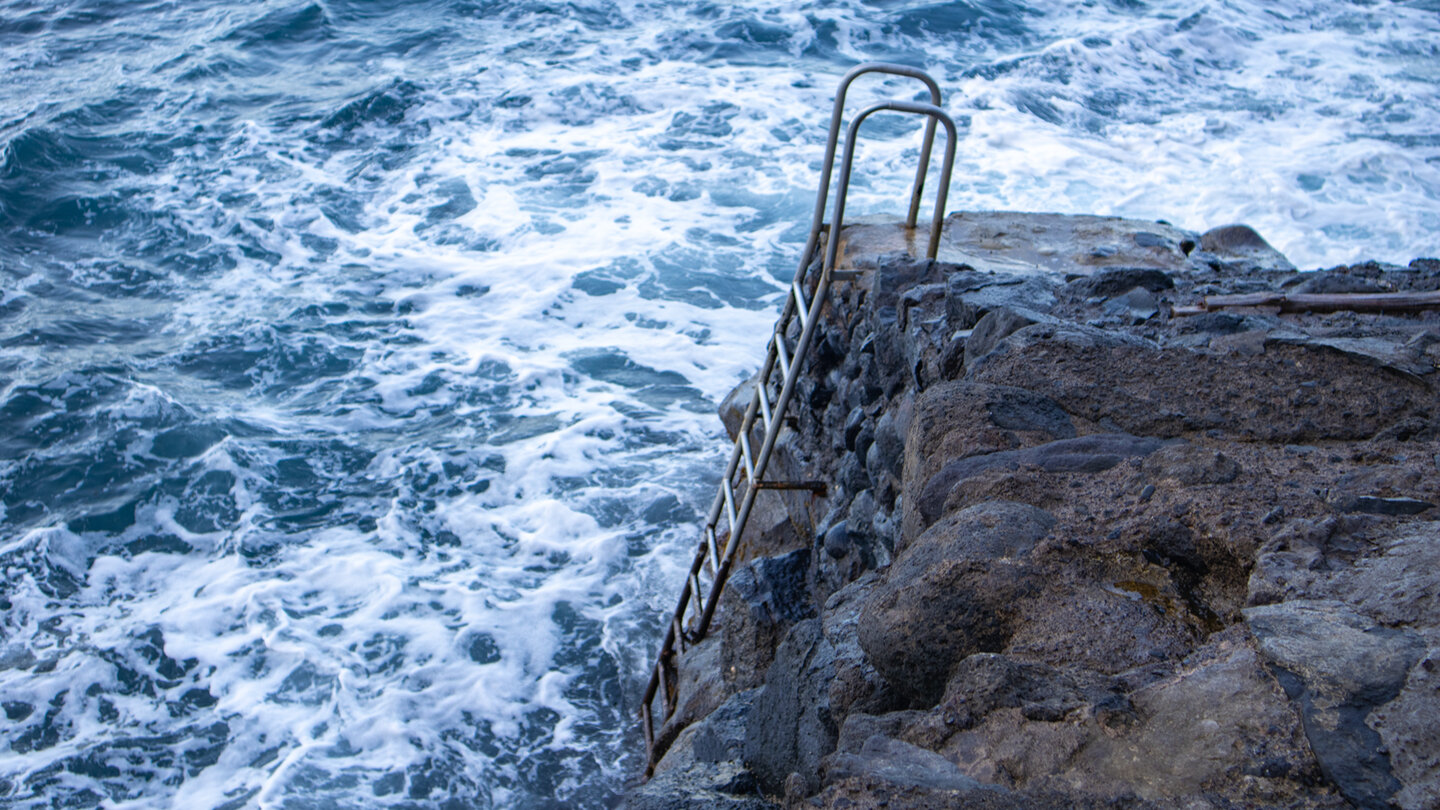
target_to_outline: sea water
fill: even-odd
[[[756,367],[806,234],[833,89],[847,68],[869,59],[904,62],[934,73],[961,131],[950,207],[1129,215],[1196,229],[1247,221],[1303,268],[1440,254],[1440,3],[1324,0],[844,2],[440,0],[0,1],[0,759],[0,805],[12,807],[609,807],[643,764],[637,699],[724,456],[715,403]],[[858,154],[851,212],[899,212],[919,147],[914,120],[876,117]],[[855,87],[855,101],[921,97],[914,81],[867,78]]]

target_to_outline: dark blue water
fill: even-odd
[[[830,98],[839,75],[861,60],[902,60],[934,72],[963,131],[951,207],[1051,210],[1164,218],[1191,229],[1247,220],[1302,266],[1440,254],[1440,9],[1433,3],[1263,2],[845,2],[798,4],[667,2],[0,2],[0,709],[0,805],[19,807],[608,807],[642,763],[635,700],[722,453],[713,404],[756,366],[807,223]],[[862,154],[852,210],[896,211],[918,141],[908,126],[878,123]],[[895,83],[868,93],[911,95]]]

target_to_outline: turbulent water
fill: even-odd
[[[0,804],[16,807],[606,807],[641,765],[636,698],[722,457],[714,403],[755,367],[805,234],[833,86],[854,63],[883,58],[922,66],[938,77],[962,132],[950,207],[1125,214],[1197,229],[1245,220],[1303,267],[1440,254],[1440,3],[1260,1],[706,3],[689,0],[402,0],[234,3],[0,0]],[[911,121],[876,119],[861,153],[851,211],[898,211],[919,142]],[[915,96],[913,83],[859,84],[856,97]]]

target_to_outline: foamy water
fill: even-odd
[[[714,403],[757,366],[808,224],[831,94],[840,75],[860,60],[903,60],[934,73],[962,130],[950,206],[1160,217],[1187,228],[1248,221],[1301,267],[1440,254],[1439,8],[1412,3],[1105,3],[1061,9],[1007,2],[766,4],[519,2],[0,5],[0,597],[0,803],[18,807],[608,806],[641,766],[636,700],[724,454]],[[850,212],[898,212],[919,145],[909,121],[875,118],[860,154]],[[868,79],[855,97],[916,96],[912,83]]]

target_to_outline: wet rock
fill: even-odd
[[[1057,319],[1032,310],[1020,308],[999,307],[986,313],[975,325],[965,344],[965,353],[966,363],[970,363],[988,353],[1005,337],[1024,327],[1039,323],[1059,323]]]
[[[844,515],[837,513],[828,524],[820,541],[825,553],[817,557],[815,584],[817,599],[824,599],[867,572],[888,565],[891,560],[889,530],[876,528],[883,525],[878,505],[869,489],[864,489],[850,499]]]
[[[1297,598],[1312,597],[1335,598],[1337,593],[1331,580],[1331,570],[1341,565],[1350,566],[1366,544],[1355,535],[1365,533],[1365,524],[1355,525],[1360,519],[1348,517],[1344,520],[1332,518],[1316,520],[1297,519],[1289,521],[1259,548],[1254,568],[1249,578],[1247,605],[1254,606],[1275,603]]]
[[[751,377],[738,385],[724,398],[719,406],[718,410],[721,421],[732,442],[738,437],[740,426],[754,396],[757,382],[755,377]]]
[[[1432,646],[1424,657],[1412,669],[1396,699],[1374,711],[1366,721],[1374,728],[1390,758],[1392,772],[1404,786],[1392,796],[1392,801],[1404,810],[1418,810],[1440,806],[1440,724],[1435,721],[1440,715],[1440,650]]]
[[[844,559],[851,551],[853,546],[846,521],[842,520],[827,531],[823,537],[822,544],[826,553],[836,560]]]
[[[1320,565],[1325,569],[1323,581],[1309,592],[1322,598],[1340,599],[1385,626],[1408,626],[1425,630],[1433,636],[1440,632],[1440,579],[1434,575],[1440,568],[1440,544],[1434,540],[1440,536],[1440,522],[1418,522],[1398,529],[1384,540],[1380,551],[1346,566],[1343,550],[1335,550],[1336,540],[1330,539],[1327,557]]]
[[[1066,286],[1067,292],[1079,298],[1102,297],[1111,297],[1138,288],[1152,293],[1173,289],[1175,285],[1172,277],[1160,269],[1133,267],[1109,267],[1097,271],[1090,275],[1071,282]]]
[[[661,724],[655,736],[656,748],[664,754],[678,738],[689,726],[713,712],[733,691],[723,679],[714,676],[721,671],[722,641],[717,635],[713,634],[697,644],[690,645],[679,659],[674,675],[677,703],[674,713]],[[665,718],[661,695],[657,694],[651,705],[652,718]]]
[[[1326,349],[1343,354],[1362,363],[1418,377],[1432,373],[1436,368],[1434,360],[1422,346],[1394,338],[1291,335],[1278,335],[1273,339],[1278,342],[1308,346],[1318,350]]]
[[[1196,620],[1188,614],[1184,601],[1165,582],[1147,582],[1132,578],[1141,575],[1134,570],[1113,581],[1099,578],[1097,571],[1076,582],[1067,582],[1065,570],[1046,569],[1032,573],[1036,581],[1046,585],[1013,605],[1012,631],[1004,651],[1055,666],[1077,667],[1100,673],[1112,674],[1158,662],[1182,658],[1194,649],[1200,638]]]
[[[1411,670],[1426,650],[1422,641],[1414,632],[1381,626],[1339,601],[1297,600],[1280,604],[1245,609],[1245,617],[1266,660],[1273,665],[1282,687],[1301,707],[1306,735],[1326,777],[1358,808],[1385,808],[1401,786],[1392,774],[1389,759],[1376,732],[1364,722],[1371,710],[1398,696]]]
[[[870,307],[897,306],[902,295],[926,284],[943,283],[946,278],[964,272],[960,266],[930,259],[916,259],[903,253],[896,253],[881,258],[870,276]]]
[[[903,479],[906,491],[915,493],[949,461],[970,456],[1017,448],[1075,436],[1075,427],[1070,417],[1055,401],[1019,387],[978,384],[966,381],[955,381],[935,386],[917,397],[905,444]],[[913,538],[923,527],[918,520],[918,514],[910,503],[906,510],[903,535],[905,539]]]
[[[938,319],[943,321],[947,312],[945,306],[945,299],[947,287],[944,283],[920,284],[907,289],[900,295],[897,306],[900,314],[900,322],[903,328],[922,321]]]
[[[794,623],[814,617],[816,613],[807,579],[811,560],[810,548],[803,548],[777,557],[760,558],[734,569],[721,596],[721,609],[728,616],[722,626],[723,640],[721,663],[725,678],[732,689],[746,689],[761,685],[779,641]]]
[[[843,430],[844,447],[848,450],[857,451],[857,439],[868,418],[863,408],[856,406],[847,415]],[[864,449],[858,452],[864,453]]]
[[[1432,503],[1412,498],[1396,497],[1361,496],[1345,496],[1335,502],[1336,511],[1393,516],[1404,516],[1420,514],[1434,507]]]
[[[1077,754],[1067,777],[1110,791],[1133,790],[1143,798],[1156,801],[1200,796],[1218,790],[1242,792],[1241,806],[1287,806],[1300,795],[1314,792],[1310,785],[1318,774],[1300,729],[1299,717],[1248,645],[1232,636],[1217,641],[1185,662],[1177,671],[1136,691],[1130,699],[1134,718],[1111,733],[1093,734]]]
[[[1061,670],[1002,655],[975,655],[960,664],[940,704],[932,711],[895,712],[877,717],[853,715],[844,724],[838,751],[853,751],[857,740],[881,735],[938,752],[973,779],[1010,788],[1009,795],[1029,798],[1019,806],[1047,806],[1031,798],[1062,790],[1072,807],[1140,799],[1178,807],[1221,790],[1244,806],[1336,806],[1341,804],[1313,787],[1319,774],[1300,730],[1300,719],[1240,633],[1224,633],[1178,666],[1142,676],[1134,688],[1121,685],[1137,677],[1077,679]],[[1318,795],[1321,801],[1311,804],[1300,797]],[[1118,690],[1135,688],[1128,697]]]
[[[845,493],[853,493],[868,489],[871,485],[871,480],[865,468],[864,456],[856,453],[848,453],[844,458],[836,475],[836,480]]]
[[[621,806],[627,810],[706,810],[713,807],[722,810],[773,810],[777,806],[758,795],[756,782],[743,763],[743,748],[746,730],[758,689],[753,689],[733,696],[703,719],[686,729],[677,739],[651,779],[628,794]]]
[[[1057,299],[1054,292],[1057,285],[1053,281],[1031,275],[1007,279],[958,294],[958,303],[950,303],[951,310],[971,311],[981,315],[999,308],[1005,308],[1042,313],[1046,312],[1056,305]],[[950,294],[956,297],[953,286]]]
[[[1348,440],[1368,438],[1416,410],[1429,412],[1436,400],[1425,384],[1403,375],[1375,371],[1374,364],[1312,345],[1271,345],[1259,356],[1233,355],[1222,357],[1181,350],[1163,351],[1153,344],[1093,329],[1036,325],[1018,330],[967,372],[969,382],[1023,386],[1058,403],[1066,412],[1137,435],[1165,437],[1207,431],[1248,440],[1290,443],[1327,439]]]
[[[1291,293],[1304,294],[1333,294],[1378,293],[1387,292],[1387,289],[1367,279],[1344,273],[1318,272],[1297,275],[1292,286],[1286,285]]]
[[[773,491],[759,493],[753,502],[738,560],[742,561],[769,556],[778,556],[809,545],[812,517],[809,512],[810,500],[806,491]],[[774,481],[789,481],[806,480],[811,477],[804,468],[805,452],[800,446],[800,436],[794,429],[782,428],[773,450],[765,478]],[[722,519],[718,540],[721,545],[728,539],[728,529]],[[758,440],[752,435],[752,447],[758,447]]]
[[[757,688],[735,694],[697,725],[690,744],[695,759],[700,762],[736,762],[742,760],[746,730],[755,700],[759,693]]]
[[[779,646],[762,690],[756,700],[754,711],[765,718],[764,723],[750,723],[746,730],[745,757],[763,790],[770,795],[784,794],[786,780],[794,772],[807,779],[807,794],[819,788],[818,782],[808,782],[819,773],[821,759],[834,750],[838,730],[828,707],[827,690],[836,670],[834,649],[824,638],[819,620],[811,619],[794,624]]]
[[[1239,464],[1220,451],[1188,443],[1180,443],[1161,448],[1146,458],[1143,464],[1143,469],[1148,479],[1153,482],[1165,481],[1183,486],[1227,484],[1232,482],[1242,473]]]
[[[1251,227],[1239,224],[1218,227],[1204,233],[1200,239],[1199,250],[1227,262],[1240,263],[1247,267],[1266,270],[1283,271],[1294,271],[1294,266]]]
[[[1103,311],[1109,316],[1126,325],[1141,324],[1159,314],[1159,299],[1152,291],[1137,287],[1123,294],[1110,299],[1104,303]]]
[[[942,559],[912,575],[904,555],[897,559],[887,583],[877,588],[861,613],[858,640],[866,655],[895,691],[919,706],[932,705],[939,698],[953,666],[973,653],[1003,651],[1015,629],[1016,606],[1039,590],[1040,585],[1025,562]],[[904,568],[906,576],[893,573]]]
[[[983,503],[953,513],[931,526],[913,542],[905,546],[895,565],[896,576],[904,578],[916,574],[943,560],[971,558],[978,559],[1016,558],[1027,554],[1055,526],[1055,518],[1047,512],[1027,504],[995,501]]]
[[[1177,320],[1176,331],[1183,334],[1188,333],[1198,333],[1214,335],[1227,335],[1249,330],[1247,317],[1224,312],[1208,312]]]
[[[946,723],[958,730],[970,728],[996,710],[1014,708],[1035,719],[1051,722],[1084,705],[1088,701],[1079,684],[1065,673],[1047,665],[999,654],[983,653],[969,656],[957,666],[938,707]]]
[[[918,788],[928,792],[942,791],[962,793],[983,789],[979,782],[961,773],[957,767],[943,756],[907,743],[875,734],[865,741],[858,753],[842,753],[832,756],[826,763],[826,781],[856,778],[893,787]]]
[[[1197,577],[1203,575],[1209,567],[1197,548],[1194,535],[1190,528],[1174,520],[1164,520],[1151,525],[1144,534],[1142,552],[1146,559],[1171,569],[1181,568],[1180,576]],[[1172,575],[1178,573],[1172,570]]]
[[[867,573],[830,596],[825,603],[822,632],[834,655],[835,673],[826,690],[826,697],[831,718],[838,727],[851,712],[882,712],[897,708],[899,701],[884,679],[871,663],[859,643],[858,634],[864,604],[879,583],[875,573]]]
[[[887,409],[876,423],[874,441],[867,453],[866,469],[873,475],[883,471],[897,477],[901,474],[904,449],[905,451],[904,436],[910,412],[907,402],[902,402],[898,406]]]
[[[1263,328],[1228,334],[1216,335],[1209,339],[1208,346],[1211,353],[1222,356],[1228,355],[1259,356],[1265,353],[1266,345],[1270,342],[1271,336],[1269,331]]]
[[[918,515],[913,524],[918,527],[927,526],[941,516],[950,493],[957,485],[968,479],[992,470],[1012,470],[1029,465],[1050,472],[1075,473],[1094,473],[1110,469],[1129,457],[1142,457],[1161,449],[1164,440],[1121,434],[1093,434],[1071,439],[1064,439],[1024,449],[996,452],[952,461],[930,478],[920,490],[913,506]]]
[[[941,256],[949,261],[961,262],[980,271],[1001,273],[1041,271],[1056,277],[1086,272],[1095,266],[1153,267],[1175,271],[1186,267],[1186,254],[1200,238],[1196,234],[1159,222],[1147,222],[1110,217],[1007,212],[958,212],[946,218]]]

